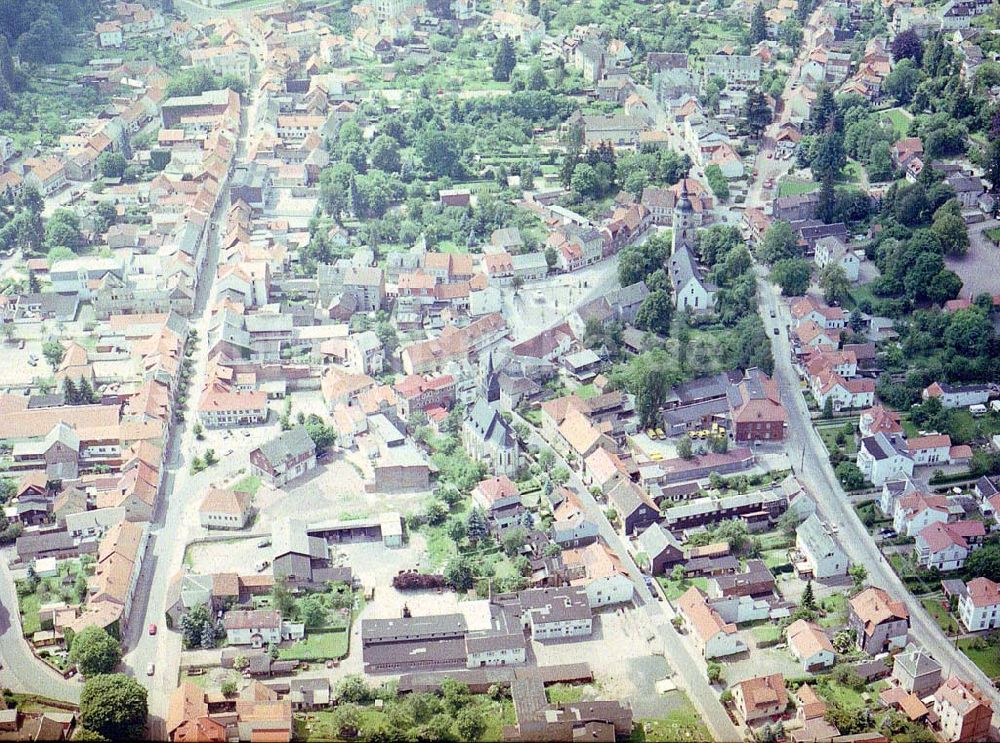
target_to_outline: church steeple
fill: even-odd
[[[694,247],[695,237],[694,212],[687,186],[687,173],[680,181],[680,192],[674,208],[672,236],[672,253],[676,254],[679,248],[684,247],[689,249]]]
[[[488,403],[498,402],[500,398],[499,380],[498,375],[495,371],[493,359],[493,353],[491,349],[488,356],[486,369],[483,380],[483,389]]]

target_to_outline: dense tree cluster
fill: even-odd
[[[217,75],[204,66],[196,66],[179,72],[170,80],[165,91],[166,97],[187,96],[195,96],[207,91],[228,88],[241,94],[245,93],[245,82],[236,74]]]

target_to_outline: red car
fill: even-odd
[[[157,626],[154,622],[153,624],[150,624],[148,629],[149,635],[156,635],[157,631]]]

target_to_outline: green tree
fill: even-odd
[[[787,258],[775,262],[771,270],[771,279],[780,286],[784,296],[799,296],[805,294],[810,284],[812,272],[812,263],[803,259],[793,259]]]
[[[854,462],[845,461],[838,464],[835,471],[838,478],[846,490],[856,490],[862,488],[865,482],[863,474]]]
[[[414,144],[414,150],[424,167],[435,177],[458,175],[459,162],[461,151],[458,143],[453,135],[437,128],[427,127],[416,137]]]
[[[935,218],[931,229],[938,237],[947,255],[960,257],[967,254],[970,244],[967,226],[961,216],[949,212]]]
[[[312,593],[300,599],[297,606],[300,620],[304,623],[307,628],[312,628],[324,626],[328,622],[329,609],[324,595],[317,593]]]
[[[813,145],[810,166],[814,177],[820,181],[839,179],[846,162],[846,153],[844,147],[844,136],[839,132],[833,131],[818,136]]]
[[[714,164],[705,167],[705,176],[715,196],[722,202],[728,201],[730,194],[729,185],[719,166]]]
[[[120,674],[100,674],[87,679],[81,692],[80,707],[80,722],[86,728],[96,732],[111,740],[142,739],[147,715],[147,691],[134,678]]]
[[[510,81],[511,75],[517,63],[516,54],[513,43],[509,37],[504,36],[500,41],[495,54],[492,69],[492,76],[494,81]]]
[[[101,627],[89,626],[80,631],[73,639],[70,654],[70,660],[77,665],[79,672],[86,677],[113,672],[121,658],[121,645]]]
[[[905,105],[911,101],[922,79],[922,74],[916,63],[912,60],[907,58],[899,61],[892,69],[883,84],[883,89],[900,103]]]
[[[800,252],[796,233],[789,223],[785,221],[779,220],[772,223],[765,232],[763,240],[759,249],[759,258],[766,263],[773,264],[780,260],[798,257]]]
[[[452,558],[446,566],[444,572],[445,578],[449,585],[457,591],[466,591],[473,587],[474,581],[474,577],[471,565],[467,559],[461,556],[457,556]]]
[[[763,93],[758,90],[748,93],[743,111],[743,115],[747,132],[753,138],[759,138],[773,118],[773,113]]]
[[[510,557],[517,555],[527,542],[527,532],[523,529],[519,527],[510,529],[503,534],[502,543],[505,553]]]
[[[104,178],[113,179],[120,179],[124,177],[128,162],[124,156],[118,152],[105,152],[98,157],[97,166],[100,173]]]
[[[854,564],[849,568],[848,573],[853,582],[853,587],[855,591],[861,590],[868,575],[867,568],[862,564]]]
[[[45,224],[45,244],[51,248],[57,246],[63,246],[71,249],[75,249],[83,244],[83,238],[79,218],[76,213],[67,209],[56,209]]]
[[[684,435],[678,441],[676,448],[677,455],[682,459],[690,459],[693,455],[693,449],[691,437]]]
[[[817,608],[812,582],[813,581],[809,580],[803,593],[800,603],[802,607],[815,612]]]
[[[995,582],[1000,582],[1000,544],[988,544],[971,553],[967,558],[965,567],[969,575],[985,577]]]
[[[636,316],[636,327],[666,336],[669,332],[673,311],[673,304],[670,296],[667,291],[661,289],[649,293],[643,301]]]
[[[850,294],[850,283],[842,266],[836,263],[829,263],[819,272],[818,283],[828,303],[841,302]]]
[[[370,158],[372,167],[388,172],[396,173],[400,171],[401,167],[401,161],[398,142],[390,136],[384,134],[377,137],[373,142],[370,151]]]
[[[42,353],[54,372],[59,366],[65,353],[65,347],[57,340],[51,340],[45,342],[42,347]]]
[[[486,518],[483,512],[478,506],[474,506],[469,512],[466,523],[466,533],[470,541],[474,543],[484,538],[488,532],[488,527]]]
[[[756,44],[767,39],[767,22],[763,5],[759,2],[754,8],[752,13],[749,34],[749,39],[752,44]]]
[[[462,740],[469,741],[478,741],[483,735],[486,729],[486,722],[481,711],[475,707],[467,707],[458,712],[456,719],[456,729]]]

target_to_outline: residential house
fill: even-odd
[[[809,673],[833,666],[836,656],[834,648],[829,638],[820,626],[814,623],[799,619],[788,626],[785,631],[788,646],[794,656],[800,661],[803,671]]]
[[[819,238],[815,244],[814,260],[818,268],[822,269],[829,265],[837,265],[842,268],[848,281],[853,283],[859,280],[860,258],[839,238],[834,236]]]
[[[903,442],[896,436],[890,437],[883,433],[876,433],[875,435],[862,438],[856,457],[856,463],[869,482],[876,486],[881,486],[890,481],[897,480],[912,476],[914,463]]]
[[[684,554],[683,549],[672,533],[665,529],[658,523],[654,523],[636,537],[636,546],[638,551],[646,556],[649,574],[656,576],[664,574],[675,565],[684,561]]]
[[[745,724],[750,725],[782,715],[788,704],[788,697],[782,674],[776,673],[768,676],[751,678],[740,682],[732,687],[733,702],[738,715]]]
[[[953,675],[949,677],[933,695],[933,709],[938,718],[938,725],[942,739],[951,743],[970,743],[987,739],[990,734],[992,715],[992,704],[988,697],[974,685]]]
[[[959,569],[963,567],[967,558],[985,536],[985,527],[981,521],[963,520],[949,523],[933,523],[925,527],[916,534],[914,550],[918,565],[927,569],[936,569],[943,572]]]
[[[316,466],[316,447],[304,426],[296,426],[250,452],[250,469],[252,474],[260,477],[274,487],[281,487],[312,469]]]
[[[848,601],[848,627],[855,630],[857,647],[870,655],[877,655],[894,648],[900,648],[906,645],[909,626],[909,615],[904,603],[894,599],[883,589],[875,587],[869,587]]]
[[[230,529],[241,529],[245,527],[251,513],[251,496],[249,492],[239,491],[229,488],[218,488],[210,486],[199,507],[199,517],[201,525],[205,528]]]
[[[959,595],[958,614],[963,624],[971,632],[1000,628],[1000,584],[984,577],[976,577],[966,583],[963,590]]]
[[[507,475],[501,475],[480,481],[471,493],[474,504],[480,508],[497,530],[501,531],[519,525],[525,511],[522,504],[520,491]]]
[[[735,624],[724,622],[718,612],[709,606],[706,595],[696,586],[691,586],[677,601],[677,610],[682,618],[686,630],[690,635],[703,658],[710,660],[714,658],[730,656],[747,651],[747,645],[740,637]]]
[[[907,692],[915,694],[921,699],[934,692],[941,685],[941,675],[942,665],[926,650],[911,642],[899,653],[895,656],[891,678],[896,685]]]
[[[942,406],[949,409],[987,403],[990,397],[991,391],[989,385],[954,385],[943,382],[934,382],[922,391],[922,399],[938,398],[941,402]]]
[[[796,529],[796,548],[803,557],[802,565],[797,563],[796,567],[800,575],[806,575],[818,580],[847,575],[848,559],[846,554],[836,541],[826,524],[814,513]]]

